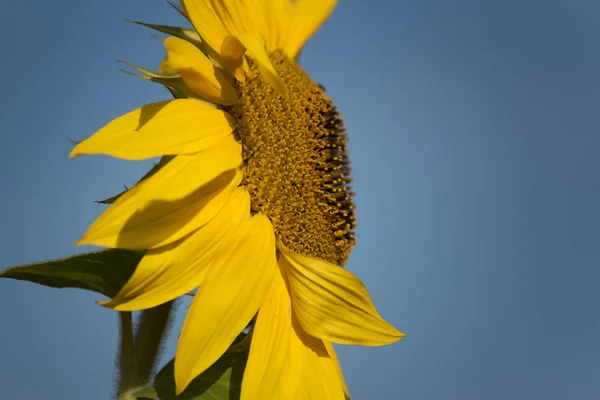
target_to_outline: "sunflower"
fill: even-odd
[[[146,251],[132,277],[112,300],[101,303],[114,310],[129,311],[151,308],[197,289],[180,334],[175,360],[176,392],[181,393],[193,379],[215,362],[256,315],[248,361],[242,383],[242,399],[342,399],[348,395],[332,343],[377,346],[391,343],[405,336],[380,317],[363,283],[343,267],[355,242],[355,210],[352,197],[347,138],[341,118],[322,86],[315,84],[296,61],[300,49],[336,7],[336,0],[183,0],[181,12],[196,29],[144,24],[172,35],[163,40],[167,55],[156,72],[133,66],[147,79],[162,83],[175,95],[173,100],[149,104],[117,118],[75,147],[70,156],[98,153],[132,161],[162,156],[159,170],[119,196],[77,243]]]

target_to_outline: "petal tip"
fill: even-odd
[[[74,158],[83,154],[83,153],[78,150],[78,147],[80,146],[75,146],[71,151],[68,156],[68,158]]]
[[[122,296],[117,295],[113,298],[109,300],[99,301],[95,302],[99,305],[105,308],[121,312],[130,312],[137,311],[140,309],[135,307],[131,307]]]
[[[181,386],[177,384],[176,383],[175,391],[175,395],[178,396],[185,390],[185,386]]]
[[[114,300],[105,300],[101,301],[96,301],[96,305],[97,304],[103,307],[110,309],[114,309],[113,304],[112,304]]]
[[[177,356],[176,354],[175,359],[174,377],[175,383],[175,393],[178,397],[187,387],[191,382],[190,375],[187,373],[183,373],[180,371],[181,365],[178,369]]]
[[[390,325],[389,340],[386,341],[381,344],[385,345],[392,344],[399,341],[405,337],[406,337],[406,334],[398,330],[394,327]]]
[[[287,87],[281,78],[276,78],[274,84],[274,88],[277,92],[282,93],[288,92],[287,91]]]
[[[98,237],[93,235],[92,233],[91,235],[88,228],[88,232],[85,233],[81,238],[74,242],[75,247],[76,246],[85,246],[83,245],[98,246],[111,247],[110,245],[106,246],[105,245],[105,244],[98,240]]]
[[[396,336],[397,340],[396,341],[400,340],[406,337],[407,335],[405,333],[401,332],[396,329]]]

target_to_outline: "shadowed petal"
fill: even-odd
[[[198,287],[202,282],[209,268],[214,262],[218,253],[222,240],[227,240],[227,235],[239,225],[241,221],[249,219],[250,215],[250,198],[246,189],[240,187],[234,191],[221,211],[210,221],[191,235],[175,243],[147,252],[136,269],[133,275],[113,300],[99,304],[120,311],[126,311],[139,310],[153,307],[178,297]]]
[[[107,247],[143,250],[160,247],[175,242],[199,228],[211,220],[224,206],[231,193],[241,183],[242,173],[236,170],[228,170],[184,198],[174,201],[148,200],[144,197],[142,202],[137,195],[142,185],[136,185],[122,195],[103,213],[94,222],[88,229],[83,238],[78,241],[76,245],[89,244]]]
[[[232,135],[228,135],[213,146],[203,151],[189,155],[179,155],[175,157],[149,178],[140,183],[136,197],[138,208],[143,208],[143,203],[149,201],[173,201],[182,199],[191,194],[224,172],[237,168],[242,162],[242,146]]]

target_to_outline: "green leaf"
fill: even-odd
[[[10,268],[0,272],[0,278],[5,278],[28,281],[50,287],[59,288],[77,288],[89,290],[103,294],[109,297],[114,297],[132,274],[135,268],[143,256],[143,252],[137,252],[119,249],[104,250],[81,254],[61,259],[47,261]]]
[[[133,395],[138,399],[185,400],[240,400],[242,378],[248,356],[248,346],[239,342],[247,335],[241,334],[227,352],[208,369],[191,382],[187,389],[177,397],[175,393],[174,370],[174,359],[167,363],[157,375],[152,386],[141,389]]]

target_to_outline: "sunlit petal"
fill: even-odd
[[[269,292],[260,309],[254,329],[248,362],[244,374],[242,389],[242,400],[261,399],[291,399],[295,398],[302,376],[303,360],[302,355],[304,346],[297,336],[292,326],[291,309],[291,303],[287,287],[279,268]]]
[[[329,16],[337,4],[339,0],[296,0],[293,4],[289,21],[286,27],[285,32],[283,47],[284,52],[291,58],[295,58],[298,53],[311,36],[316,32]]]
[[[181,393],[190,382],[219,358],[256,313],[271,286],[277,267],[275,255],[276,248],[273,228],[267,217],[259,214],[245,223],[241,222],[228,241],[224,242],[221,254],[208,272],[190,307],[180,335],[175,362],[176,393]]]
[[[344,393],[346,397],[350,398],[350,396],[342,371],[341,367],[332,343],[328,341],[324,340],[323,342],[328,353],[330,357],[336,371],[339,377]]]
[[[246,50],[246,54],[256,62],[263,77],[272,87],[279,91],[285,90],[285,85],[275,70],[270,60],[266,51],[264,42],[260,40],[257,36],[247,33],[235,36]]]
[[[196,46],[185,40],[175,37],[169,37],[164,40],[164,44],[167,52],[167,56],[163,68],[171,71],[175,71],[179,72],[186,85],[195,92],[207,99],[223,105],[231,105],[236,103],[237,99],[237,95],[235,89],[223,74]]]
[[[235,127],[235,120],[228,113],[209,106],[197,100],[191,99],[178,99],[146,105],[115,119],[87,139],[79,143],[70,153],[70,157],[86,154],[104,154],[123,159],[134,160],[146,159],[162,155],[189,154],[203,150],[213,145],[232,132]]]
[[[215,9],[211,0],[181,0],[182,6],[193,25],[205,42],[216,51],[220,51],[220,49],[224,39],[229,33],[220,18]]]
[[[303,328],[307,333],[318,338],[342,344],[356,344],[370,346],[390,344],[405,336],[382,318],[377,311],[363,283],[353,274],[341,267],[318,258],[301,255],[285,249],[279,248],[285,260],[291,293],[294,312]]]

